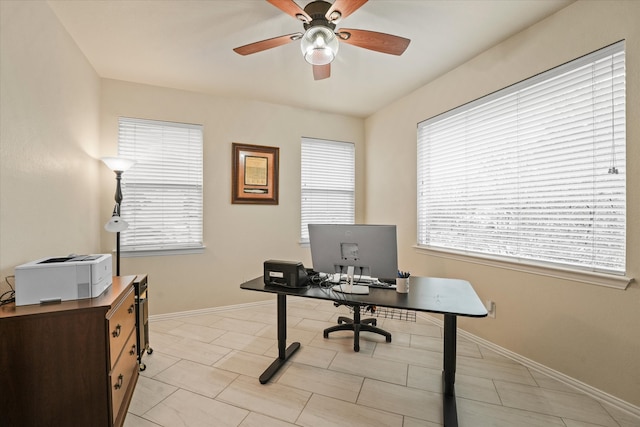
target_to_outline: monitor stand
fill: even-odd
[[[350,294],[369,294],[369,290],[368,286],[358,285],[353,285],[354,279],[354,266],[347,266],[347,272],[346,283],[343,284],[342,282],[332,287],[332,291]]]

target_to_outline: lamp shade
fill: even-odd
[[[129,169],[136,163],[135,160],[128,159],[120,157],[104,157],[100,159],[113,171],[123,172]]]
[[[339,45],[338,39],[332,29],[321,25],[311,27],[306,31],[301,40],[301,49],[304,57],[307,62],[313,65],[325,65],[331,63],[334,59],[337,53]]]
[[[120,232],[125,230],[130,226],[127,222],[118,215],[114,215],[104,226],[105,230],[109,232],[115,232],[113,233]]]

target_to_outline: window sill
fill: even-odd
[[[528,263],[528,264],[505,260],[503,259],[477,256],[450,251],[441,250],[414,245],[416,252],[432,256],[477,264],[533,274],[584,283],[594,285],[603,286],[616,289],[625,290],[634,279],[626,276],[560,268],[541,264]]]
[[[184,255],[195,254],[199,254],[204,253],[206,246],[198,246],[196,247],[175,248],[155,249],[131,250],[121,250],[121,257],[125,258],[132,257],[140,257],[163,256]]]

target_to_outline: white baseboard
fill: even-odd
[[[640,407],[632,404],[557,371],[486,340],[461,329],[458,329],[458,335],[489,349],[501,355],[548,376],[585,394],[597,400],[607,404],[619,410],[640,418]],[[260,301],[255,302],[219,307],[215,307],[188,311],[169,313],[149,316],[149,321],[159,321],[197,315],[201,315],[254,307],[265,305],[272,305],[274,301]],[[437,325],[443,328],[443,321],[424,313],[417,313],[421,318]]]
[[[593,398],[631,415],[640,418],[640,407],[632,404],[607,393],[553,369],[525,357],[461,329],[457,330],[458,335],[489,349],[501,355],[517,362],[526,367],[546,375]],[[418,313],[420,317],[437,325],[443,327],[444,321],[423,313]]]

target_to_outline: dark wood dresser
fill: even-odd
[[[50,426],[107,427],[122,426],[138,377],[138,354],[135,329],[136,319],[133,282],[136,276],[113,277],[113,284],[100,297],[52,304],[17,306],[10,304],[0,307],[0,425],[9,427]]]

